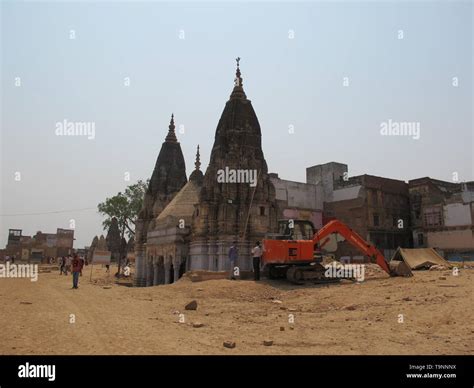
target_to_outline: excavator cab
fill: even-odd
[[[282,240],[312,240],[316,230],[313,223],[308,220],[296,220],[291,219],[287,220],[278,220],[278,234],[275,239]]]

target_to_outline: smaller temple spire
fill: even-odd
[[[197,149],[195,163],[195,169],[191,174],[189,178],[189,180],[198,184],[198,185],[202,185],[204,175],[200,169],[201,164],[200,159],[200,148],[198,144]]]
[[[165,139],[166,142],[177,142],[177,140],[175,132],[174,118],[174,114],[172,113],[170,122],[169,129],[168,133]]]
[[[195,170],[200,170],[201,163],[200,160],[200,151],[199,151],[200,149],[198,144],[197,149],[195,164]]]

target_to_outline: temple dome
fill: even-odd
[[[181,218],[184,220],[186,225],[190,225],[195,206],[199,201],[199,195],[201,187],[200,183],[194,180],[189,180],[186,184],[176,195],[159,215],[156,220],[156,226],[163,222],[168,222],[171,220],[178,222]]]

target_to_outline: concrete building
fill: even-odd
[[[279,220],[285,219],[286,220],[290,219],[307,220],[311,221],[316,229],[320,229],[323,225],[323,187],[319,185],[280,179],[276,173],[271,173],[270,178],[275,188],[278,216]]]
[[[474,182],[454,183],[425,177],[409,181],[409,187],[413,241],[415,247],[430,247],[435,248],[448,259],[474,259],[474,228],[473,224],[474,214]]]
[[[398,247],[411,247],[410,214],[408,184],[403,181],[368,175],[361,175],[344,179],[342,174],[337,174],[331,186],[332,190],[326,189],[326,198],[324,205],[325,222],[331,219],[338,219],[348,225],[365,239],[375,245],[384,253],[385,257],[390,258]],[[336,256],[361,256],[359,252],[346,243],[340,243],[336,252]],[[341,172],[340,166],[337,171]]]
[[[24,236],[21,229],[9,229],[9,233],[6,247],[2,252],[4,256],[14,256],[18,259],[24,261],[34,261],[41,262],[50,257],[54,258],[71,254],[73,249],[74,235],[74,230],[58,228],[56,233],[45,233],[38,231],[33,237],[29,236]]]
[[[348,176],[348,168],[346,164],[335,162],[328,162],[330,163],[321,164],[306,168],[306,180],[308,184],[314,184],[322,189],[317,193],[321,201],[325,202],[329,202],[333,200],[333,194],[337,183],[345,180]]]

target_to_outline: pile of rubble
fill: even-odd
[[[368,278],[385,278],[389,275],[377,264],[369,263],[365,263],[367,264],[364,264],[365,268],[365,277]]]

